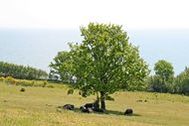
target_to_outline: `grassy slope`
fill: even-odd
[[[101,126],[141,126],[153,126],[158,125],[181,126],[189,126],[189,97],[177,95],[163,94],[148,93],[138,92],[120,92],[113,95],[115,101],[107,101],[107,109],[112,110],[111,114],[84,114],[79,112],[65,111],[57,111],[57,106],[62,105],[69,103],[73,104],[77,107],[87,102],[91,102],[95,99],[94,95],[88,98],[82,98],[76,94],[68,96],[66,93],[67,89],[64,87],[60,88],[51,88],[31,87],[27,87],[25,92],[23,93],[19,91],[21,87],[19,86],[8,86],[0,82],[0,126]],[[134,109],[135,116],[129,117],[125,117],[119,113],[130,107]],[[149,101],[147,102],[135,102],[140,99]]]

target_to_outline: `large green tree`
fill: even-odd
[[[81,36],[83,37],[83,41],[79,44],[70,44],[71,51],[69,51],[70,57],[69,56],[71,62],[68,63],[64,62],[66,64],[63,66],[68,66],[69,69],[65,68],[62,72],[65,72],[65,69],[69,73],[75,78],[74,82],[75,82],[74,86],[82,91],[83,96],[87,96],[91,94],[97,94],[97,100],[99,100],[101,104],[101,108],[105,110],[106,108],[105,100],[107,95],[111,94],[119,90],[126,89],[134,90],[135,89],[143,88],[145,84],[143,83],[145,78],[148,74],[148,67],[145,62],[140,56],[139,53],[138,48],[133,45],[129,42],[129,38],[126,33],[121,26],[109,24],[90,23],[87,27],[81,27]]]
[[[174,69],[171,63],[165,60],[160,60],[155,64],[154,68],[155,74],[154,78],[155,80],[153,86],[155,90],[155,91],[162,92],[169,92],[167,91],[172,90],[174,75]]]

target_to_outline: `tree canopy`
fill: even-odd
[[[83,41],[79,44],[70,44],[70,51],[66,53],[69,54],[69,58],[66,60],[62,60],[61,63],[62,69],[53,67],[52,68],[57,70],[60,75],[67,73],[73,77],[75,81],[74,87],[80,89],[85,97],[89,95],[96,93],[98,100],[100,94],[101,108],[106,110],[105,104],[105,100],[107,95],[111,94],[119,90],[128,89],[132,90],[144,87],[144,79],[149,73],[147,64],[140,56],[138,48],[133,45],[129,42],[129,38],[126,32],[125,32],[120,25],[106,24],[91,23],[86,27],[81,27],[80,32],[81,30],[81,36],[83,37]],[[59,66],[55,64],[59,62],[54,59],[56,63],[53,65]],[[60,56],[57,56],[59,60],[60,62]],[[67,56],[61,55],[65,58]]]
[[[178,75],[175,80],[174,89],[174,93],[180,93],[184,94],[189,95],[189,68],[186,67],[185,70]]]
[[[173,87],[174,75],[174,69],[171,63],[165,60],[160,60],[156,63],[155,64],[154,68],[155,74],[156,75],[152,77],[151,83],[150,85],[153,91],[160,92],[171,92]]]
[[[28,80],[35,79],[47,79],[48,75],[45,71],[31,67],[27,66],[12,64],[13,63],[0,62],[0,76],[11,76],[18,79],[30,79]]]
[[[51,62],[49,66],[50,66],[51,70],[49,75],[49,79],[54,80],[52,79],[56,79],[57,80],[60,76],[60,80],[61,78],[62,82],[67,83],[71,83],[72,79],[72,74],[70,72],[72,68],[71,65],[72,65],[71,61],[70,52],[62,51],[63,52],[59,52],[56,57],[55,57],[53,62]]]
[[[154,70],[156,75],[162,78],[163,81],[171,81],[172,77],[173,79],[174,73],[174,69],[171,63],[167,61],[163,60],[159,60],[155,65]]]

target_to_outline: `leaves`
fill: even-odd
[[[170,81],[170,79],[172,79],[174,75],[174,73],[173,69],[174,69],[171,63],[168,62],[164,60],[159,60],[155,65],[154,69],[156,74],[156,75],[161,77],[163,81]]]
[[[111,94],[118,90],[125,89],[136,89],[140,87],[144,87],[143,79],[148,75],[149,71],[145,61],[140,57],[139,53],[138,48],[134,46],[128,42],[129,38],[126,32],[122,30],[121,26],[110,24],[105,24],[91,23],[86,27],[81,27],[81,35],[83,38],[82,44],[70,44],[70,52],[62,52],[62,59],[60,55],[59,55],[54,59],[55,63],[50,67],[54,68],[57,72],[61,76],[67,73],[76,78],[76,84],[74,84],[75,88],[82,90],[86,95],[96,92],[103,92],[106,94]],[[67,58],[66,54],[71,56],[66,60],[61,60]],[[55,61],[58,56],[60,60]],[[132,86],[136,84],[138,86]],[[61,61],[59,65],[59,61]]]
[[[174,87],[174,92],[176,93],[180,93],[187,94],[188,96],[189,92],[189,70],[186,66],[185,70],[176,77]]]
[[[151,90],[158,92],[172,92],[174,77],[174,69],[171,63],[165,60],[160,60],[155,64],[154,68],[155,74],[155,76],[152,76],[150,80],[150,84]]]
[[[47,79],[48,75],[45,71],[31,67],[27,66],[18,65],[4,62],[0,62],[0,76],[11,76],[15,78],[22,79],[30,79],[28,80],[35,79]]]

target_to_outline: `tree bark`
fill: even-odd
[[[106,102],[105,104],[106,96],[105,94],[102,90],[100,93],[101,96],[100,97],[101,105],[101,109],[106,110]]]
[[[100,93],[96,92],[97,98],[95,102],[94,103],[94,108],[98,110],[99,110],[99,103],[100,99],[99,94]]]

